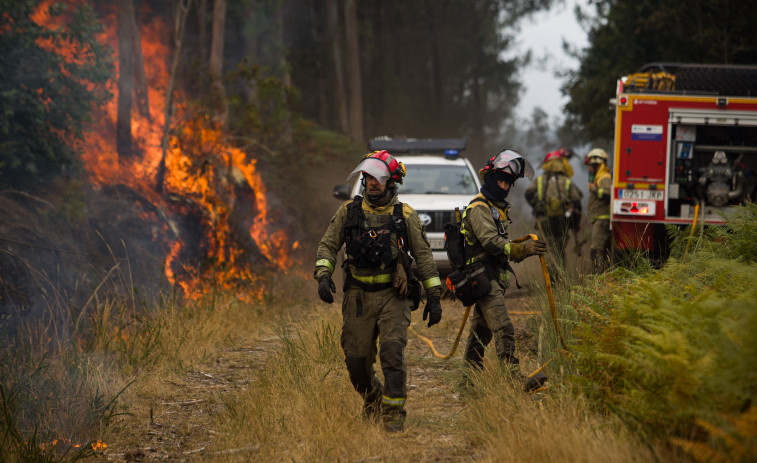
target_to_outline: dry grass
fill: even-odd
[[[492,367],[491,362],[476,380],[476,390],[459,422],[467,430],[465,437],[483,448],[482,461],[540,462],[549,461],[584,462],[592,461],[619,462],[651,461],[654,457],[647,448],[637,441],[616,422],[591,413],[583,400],[554,387],[548,392],[529,395],[520,391],[519,384],[513,384],[511,377]]]
[[[406,352],[409,369],[406,432],[388,435],[380,425],[362,419],[361,400],[351,386],[339,344],[341,317],[339,302],[329,306],[316,301],[314,283],[297,275],[277,280],[278,294],[255,306],[224,297],[180,308],[166,302],[141,322],[159,331],[156,343],[149,345],[149,355],[134,349],[128,358],[150,360],[146,362],[118,362],[112,353],[100,352],[85,356],[81,364],[90,388],[113,395],[133,381],[119,398],[116,412],[121,413],[99,437],[109,445],[103,456],[109,460],[126,461],[150,458],[185,459],[196,457],[213,461],[285,461],[308,462],[355,461],[579,461],[632,461],[653,459],[649,451],[628,435],[618,423],[591,413],[586,405],[567,390],[558,358],[546,368],[552,388],[539,396],[527,395],[496,367],[489,351],[485,370],[472,390],[460,388],[463,345],[449,361],[434,359],[425,343],[411,333]],[[448,353],[464,312],[457,302],[445,300],[443,322],[429,329],[421,320],[422,310],[412,313],[416,331],[433,339],[439,352]],[[551,323],[542,302],[524,290],[512,292],[508,303],[511,311],[542,311],[540,315],[513,316],[520,333],[541,325],[546,333]],[[521,335],[518,353],[529,371],[555,355],[547,335],[531,337]],[[130,340],[146,335],[144,329],[127,332]]]
[[[407,350],[409,368],[408,419],[405,433],[397,435],[384,433],[380,427],[361,418],[361,401],[350,385],[339,346],[341,318],[336,305],[324,309],[322,304],[308,307],[309,319],[280,330],[281,347],[259,371],[249,370],[249,386],[223,397],[224,411],[214,426],[221,434],[203,453],[220,461],[451,461],[648,461],[653,458],[648,450],[627,434],[618,423],[590,413],[585,404],[560,386],[562,380],[558,371],[548,372],[555,386],[547,392],[537,395],[526,395],[493,365],[493,360],[487,356],[488,366],[473,390],[460,390],[461,360],[459,351],[450,361],[436,360],[418,337],[411,336]],[[438,350],[446,353],[459,326],[462,310],[451,301],[444,301],[445,319],[439,326],[430,329],[421,324],[421,311],[412,315],[418,331],[434,339]],[[524,350],[520,355],[528,364],[535,365],[536,358]]]

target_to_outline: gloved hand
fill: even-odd
[[[545,241],[541,240],[529,240],[523,244],[526,251],[526,256],[540,255],[545,254],[547,250],[547,246]]]
[[[318,286],[318,293],[321,300],[325,302],[330,304],[334,302],[334,298],[332,293],[336,293],[336,288],[334,283],[330,276],[324,275],[319,279]]]
[[[428,328],[436,324],[441,320],[442,314],[442,310],[439,297],[429,297],[425,305],[423,314],[423,318],[424,322],[428,316]]]

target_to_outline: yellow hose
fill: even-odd
[[[428,338],[416,332],[411,325],[409,329],[427,344],[430,348],[435,357],[442,359],[449,359],[455,352],[459,344],[460,339],[472,307],[473,306],[466,306],[462,321],[456,337],[454,342],[452,348],[448,354],[444,355],[438,353],[434,346],[432,341]]]
[[[557,316],[552,288],[548,270],[545,258],[543,254],[539,256],[542,269],[549,302],[550,310],[554,325],[562,345],[565,350],[569,350],[561,331]],[[529,238],[535,241],[539,239],[535,234],[530,234],[517,240],[512,241],[517,242],[524,241]]]
[[[448,354],[444,355],[439,353],[435,348],[432,341],[426,337],[421,335],[415,331],[411,325],[408,329],[411,331],[426,343],[430,348],[435,357],[442,359],[449,359],[455,352],[459,344],[463,330],[469,316],[470,312],[472,306],[466,306],[459,330],[453,344],[452,348]],[[539,256],[547,290],[551,313],[555,327],[563,347],[567,352],[568,348],[561,331],[557,317],[552,289],[546,262],[544,255]],[[531,239],[535,241],[539,239],[535,234],[530,234],[511,241],[514,243],[519,243]],[[541,370],[537,370],[534,374]]]
[[[685,258],[689,249],[689,248],[697,222],[698,214],[700,205],[698,201],[695,206],[694,217],[692,224],[691,229],[689,236],[683,256],[683,258]]]

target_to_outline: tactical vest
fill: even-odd
[[[408,247],[407,228],[403,212],[403,206],[401,201],[394,205],[393,211],[387,223],[376,227],[366,227],[366,217],[362,207],[362,197],[358,195],[347,207],[347,216],[344,229],[346,252],[350,264],[360,268],[392,268],[396,263],[397,255],[392,255],[393,244],[391,237],[393,232],[396,236],[398,252],[407,252]]]
[[[468,232],[463,226],[460,231],[465,237],[465,246],[466,266],[479,262],[483,263],[484,267],[489,278],[499,280],[505,277],[500,277],[500,270],[512,273],[515,277],[514,271],[510,265],[509,258],[503,262],[499,262],[486,252],[482,243],[477,239],[475,243],[467,237]],[[487,200],[483,198],[478,197],[470,202],[463,214],[463,219],[467,211],[474,203],[479,202],[485,203],[489,208],[499,236],[508,240],[508,234],[506,229],[505,222],[511,223],[512,221],[507,215],[507,206],[505,209],[505,217],[502,218],[499,210]],[[516,277],[516,287],[521,288]]]
[[[505,239],[507,239],[508,235],[504,224],[500,217],[499,210],[487,200],[483,198],[477,197],[472,200],[464,212],[463,215],[464,218],[468,209],[478,202],[486,204],[489,208],[499,236],[501,236]],[[465,247],[466,265],[472,263],[473,259],[485,251],[483,246],[480,241],[473,242],[469,240],[467,235],[468,231],[462,225],[461,232],[465,237]],[[511,221],[506,215],[504,220]]]

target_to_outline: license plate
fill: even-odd
[[[443,239],[430,239],[429,242],[431,249],[436,250],[443,250],[444,248],[445,240]]]
[[[631,189],[620,189],[618,195],[619,199],[634,200],[651,200],[660,201],[664,200],[664,190],[653,190]]]

